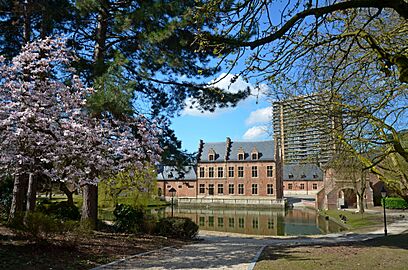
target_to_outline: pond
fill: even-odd
[[[310,235],[334,233],[344,230],[342,226],[330,220],[326,220],[325,217],[320,215],[315,211],[311,209],[290,209],[286,210],[268,209],[246,209],[216,208],[186,208],[174,207],[174,216],[191,218],[194,222],[198,224],[201,230],[238,233],[242,234],[279,236],[290,235]],[[165,210],[166,216],[171,216],[171,207],[159,210],[163,216]]]

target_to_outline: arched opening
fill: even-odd
[[[357,196],[355,191],[353,190],[355,189],[348,188],[344,188],[346,189],[341,189],[338,193],[338,207],[339,209],[348,208],[357,208]]]

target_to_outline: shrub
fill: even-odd
[[[71,205],[67,202],[66,201],[54,203],[51,203],[46,199],[41,201],[37,204],[37,211],[38,211],[51,216],[58,219],[65,220],[79,220],[80,218],[80,213],[79,209],[75,205]]]
[[[397,197],[389,197],[385,199],[385,204],[386,208],[391,209],[408,209],[408,204],[404,199]],[[382,201],[382,206],[383,204],[383,199]]]
[[[39,212],[30,212],[25,215],[24,222],[17,222],[13,224],[10,224],[11,227],[28,236],[31,238],[41,239],[39,238],[48,238],[49,235],[60,233],[63,228],[61,221],[55,219],[43,213]],[[24,215],[24,213],[19,213],[19,215]],[[23,220],[21,218],[17,220]]]
[[[113,213],[115,217],[115,226],[118,231],[125,232],[139,232],[143,231],[144,218],[145,216],[143,210],[135,208],[129,205],[123,204],[118,204],[115,208]]]
[[[13,184],[13,180],[11,176],[9,175],[2,175],[0,179],[0,219],[6,219],[8,215],[10,208],[12,200]]]
[[[160,235],[174,238],[191,239],[195,238],[198,232],[198,225],[189,218],[181,217],[169,217],[161,219],[157,225],[157,233]]]

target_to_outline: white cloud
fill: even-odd
[[[254,87],[251,83],[245,82],[243,78],[239,75],[232,83],[231,81],[237,75],[223,73],[216,79],[211,81],[215,87],[221,88],[227,92],[236,93],[240,90],[246,90],[249,86],[251,93],[249,99],[253,99],[258,98],[264,95],[264,94],[267,89],[267,85],[263,84],[258,87]],[[236,108],[223,108],[217,109],[213,112],[208,112],[206,111],[202,113],[197,107],[196,105],[192,104],[192,99],[186,99],[186,108],[183,110],[182,115],[200,116],[205,117],[210,117],[218,115],[222,113],[234,110]]]
[[[267,130],[268,130],[267,126],[262,125],[260,126],[255,126],[248,129],[243,136],[243,139],[248,140],[253,140],[261,138],[267,135]]]
[[[252,125],[260,123],[267,123],[271,121],[272,119],[272,107],[267,107],[265,108],[259,109],[255,111],[251,112],[249,116],[245,121],[247,125]]]

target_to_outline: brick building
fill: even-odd
[[[324,185],[323,178],[323,172],[317,165],[313,164],[285,164],[283,167],[283,177],[284,195],[315,195],[318,191],[322,189]]]
[[[169,190],[173,187],[176,191],[174,195],[178,197],[196,197],[196,188],[197,180],[196,171],[193,166],[187,166],[180,168],[169,166],[164,166],[159,172],[157,177],[158,195],[161,197],[171,197],[171,194],[169,194]]]
[[[275,155],[274,141],[248,142],[236,142],[227,137],[225,142],[206,143],[201,140],[199,145],[197,169],[197,197],[223,197],[227,196],[236,197],[262,197],[274,199],[281,199],[283,195],[281,172],[279,164],[279,158]]]

